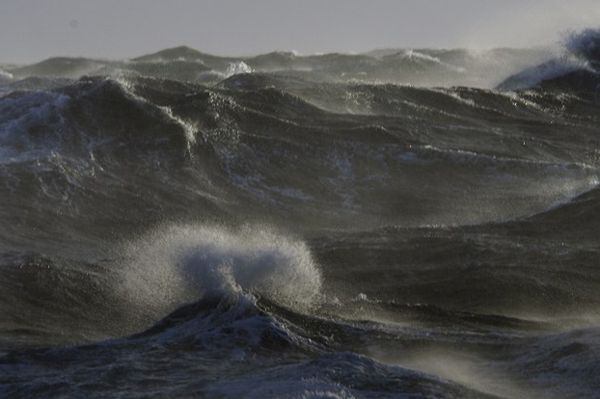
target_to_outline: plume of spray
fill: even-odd
[[[205,296],[256,295],[266,297],[282,305],[301,311],[308,310],[319,303],[321,288],[321,274],[308,248],[304,242],[280,234],[261,226],[245,226],[237,230],[214,226],[192,225],[175,225],[159,228],[125,246],[126,262],[119,277],[122,290],[131,302],[157,313],[166,313],[185,303],[196,301]]]

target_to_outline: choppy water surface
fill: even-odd
[[[249,58],[216,57],[181,47],[125,61],[57,58],[26,66],[4,66],[0,76],[0,396],[14,398],[91,397],[494,398],[600,398],[600,188],[600,40],[597,32],[587,31],[575,37],[557,54],[542,50],[387,50],[358,55],[272,53]]]

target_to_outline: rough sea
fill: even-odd
[[[568,38],[559,49],[506,49],[484,50],[384,49],[362,54],[301,55],[291,52],[276,52],[250,57],[220,57],[182,46],[127,60],[52,58],[32,65],[0,65],[0,398],[600,398],[600,31],[588,30]]]

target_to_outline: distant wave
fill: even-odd
[[[184,46],[169,49],[124,61],[112,61],[81,58],[55,57],[33,64],[7,68],[4,74],[10,74],[19,80],[30,76],[78,79],[86,75],[120,76],[125,75],[148,76],[214,85],[224,78],[237,74],[253,71],[261,73],[275,73],[313,81],[411,84],[421,86],[448,86],[465,85],[489,88],[506,76],[549,59],[552,55],[546,50],[522,50],[500,49],[478,52],[465,50],[400,49],[362,54],[341,54],[299,55],[287,52],[275,52],[249,57],[224,57],[211,55]]]
[[[507,79],[497,87],[510,90],[529,88],[545,84],[551,86],[559,86],[563,89],[581,90],[594,92],[600,90],[600,30],[587,29],[581,32],[570,34],[564,45],[564,53],[560,57],[521,72]]]

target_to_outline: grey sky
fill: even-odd
[[[111,58],[124,58],[183,44],[208,52],[219,54],[244,55],[275,50],[296,50],[302,53],[337,51],[361,51],[384,47],[462,47],[529,46],[556,42],[565,30],[600,26],[600,0],[594,0],[340,0],[173,0],[169,1],[147,0],[0,0],[0,62],[28,62],[56,55],[75,55]]]

